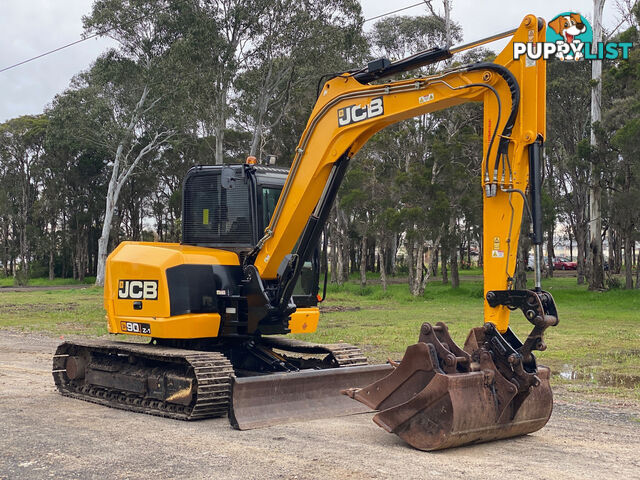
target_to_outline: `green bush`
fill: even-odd
[[[26,286],[28,282],[28,277],[26,271],[25,271],[21,269],[16,272],[14,279],[14,285],[17,286]]]
[[[622,281],[617,277],[612,275],[608,277],[607,281],[607,285],[610,290],[612,290],[621,289],[623,285],[622,286]]]

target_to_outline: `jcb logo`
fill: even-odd
[[[384,111],[383,102],[383,97],[377,97],[372,99],[368,105],[363,106],[359,104],[341,108],[338,111],[338,125],[341,127],[368,119],[383,115]]]
[[[133,299],[156,300],[158,297],[158,281],[154,280],[119,280],[118,297],[120,299]]]

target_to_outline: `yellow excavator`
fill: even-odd
[[[545,61],[513,57],[513,42],[545,42],[545,21],[529,14],[516,29],[454,48],[432,48],[401,60],[375,59],[364,68],[339,74],[324,83],[288,170],[249,162],[240,165],[196,166],[187,173],[183,186],[182,243],[123,242],[108,257],[104,295],[109,333],[138,336],[144,343],[97,340],[66,342],[59,346],[52,361],[55,384],[63,395],[124,409],[186,420],[228,415],[234,428],[249,429],[283,422],[377,410],[374,421],[418,449],[432,450],[529,433],[542,428],[551,416],[552,402],[548,368],[537,365],[533,350],[544,350],[544,329],[559,322],[554,300],[540,285],[541,207],[541,153],[545,132]],[[319,255],[321,234],[350,161],[372,135],[393,123],[468,102],[481,102],[484,107],[482,186],[483,205],[484,325],[471,330],[463,349],[454,344],[443,322],[422,324],[418,343],[409,347],[400,363],[369,366],[359,348],[343,343],[324,345],[286,338],[286,334],[313,333],[319,324]],[[512,38],[494,62],[454,66],[433,75],[384,83],[383,79],[452,57],[455,53],[501,38]],[[515,290],[513,281],[522,212],[530,214],[535,255],[535,289]],[[522,343],[508,326],[511,310],[520,309],[534,328]]]

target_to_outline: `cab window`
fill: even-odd
[[[264,185],[260,187],[260,194],[259,198],[261,211],[259,230],[260,235],[269,224],[282,190],[282,186],[270,186]]]

